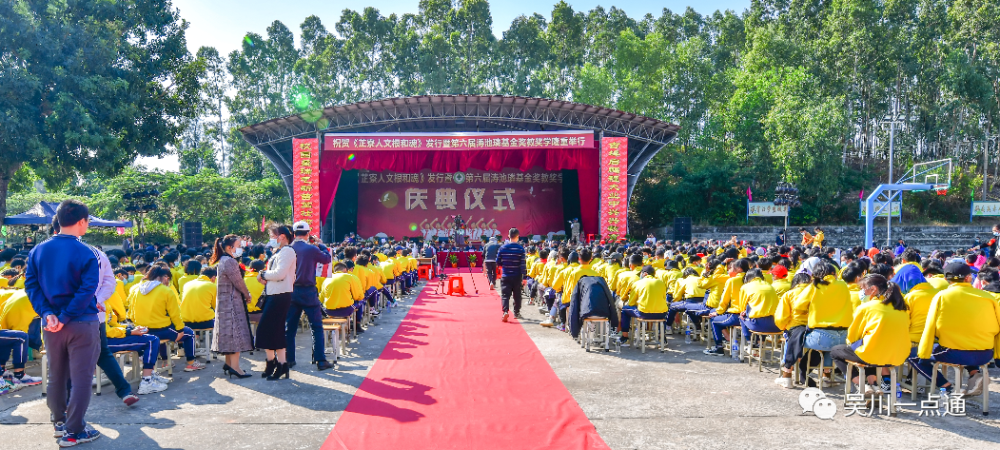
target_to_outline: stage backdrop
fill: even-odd
[[[442,232],[442,225],[452,225],[455,215],[461,215],[468,225],[467,235],[473,237],[498,235],[505,236],[511,227],[518,227],[522,236],[541,235],[566,229],[563,219],[562,172],[534,171],[522,172],[516,169],[506,169],[496,172],[486,172],[474,169],[464,172],[435,172],[428,170],[415,173],[360,171],[358,187],[358,235],[368,237],[381,233],[396,237],[435,237]]]

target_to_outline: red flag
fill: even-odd
[[[260,231],[263,232],[266,230],[266,215],[264,216],[262,216],[262,220],[260,228]]]
[[[747,192],[748,200],[752,202],[752,192],[750,187],[748,185]]]
[[[864,190],[862,189],[859,195],[859,199],[864,199]]]

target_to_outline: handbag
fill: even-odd
[[[269,295],[263,294],[261,295],[260,295],[256,303],[256,307],[261,310],[263,310],[266,302],[266,298]]]

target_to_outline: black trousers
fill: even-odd
[[[497,263],[494,261],[485,261],[484,265],[489,283],[494,286],[497,276]]]
[[[830,353],[833,359],[834,365],[844,374],[849,383],[855,376],[859,376],[858,369],[853,368],[850,374],[847,373],[847,361],[850,361],[867,365],[869,364],[861,359],[849,345],[842,344],[832,348]],[[865,369],[866,375],[877,375],[876,367],[868,367]]]
[[[510,300],[513,295],[514,302],[513,309],[515,315],[519,314],[522,302],[522,279],[519,277],[504,277],[501,281],[501,290],[502,308],[504,313],[509,312]],[[494,274],[495,272],[496,263],[494,263]]]

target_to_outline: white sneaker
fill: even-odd
[[[165,384],[151,378],[147,380],[143,379],[141,382],[137,394],[140,395],[144,395],[156,393],[164,391],[169,387]]]
[[[665,335],[673,335],[673,331],[671,327],[667,327],[665,331]]]
[[[152,379],[161,382],[159,383],[168,384],[170,383],[174,380],[171,378],[165,377],[161,375],[154,371],[153,372],[151,376]]]
[[[790,389],[794,388],[793,387],[792,377],[784,378],[786,377],[779,377],[774,380],[774,383],[783,388]]]
[[[864,396],[867,397],[873,397],[878,396],[881,392],[881,391],[866,383],[864,386]]]
[[[42,384],[42,377],[36,377],[25,375],[21,378],[13,377],[11,379],[12,384],[16,386],[19,385],[22,387],[39,385]]]
[[[552,317],[550,316],[540,323],[541,326],[546,327],[553,327],[554,325],[554,321]]]

